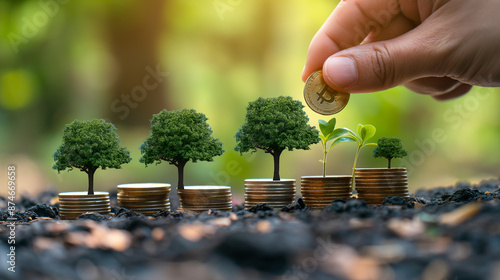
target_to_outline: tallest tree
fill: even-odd
[[[129,151],[125,148],[120,146],[120,140],[116,132],[115,126],[102,120],[94,120],[84,121],[76,120],[64,127],[62,144],[53,155],[55,162],[53,168],[60,172],[66,169],[72,170],[73,168],[77,168],[88,174],[88,195],[94,194],[94,177],[95,171],[99,168],[105,169],[112,168],[120,169],[122,164],[130,162],[131,160]]]
[[[320,142],[319,135],[317,129],[308,124],[309,119],[304,111],[302,103],[287,96],[282,96],[275,98],[260,98],[248,104],[245,122],[235,135],[237,143],[235,150],[241,152],[255,151],[261,149],[273,156],[274,162],[274,171],[273,180],[280,180],[280,157],[285,148],[291,151],[294,149],[301,149],[308,150],[310,145]]]

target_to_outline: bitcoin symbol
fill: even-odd
[[[305,85],[304,90],[304,98],[307,104],[314,112],[325,115],[331,115],[335,114],[339,112],[345,107],[348,102],[350,94],[349,93],[341,92],[335,90],[327,85],[324,80],[322,74],[321,69],[312,73],[308,78]]]
[[[317,92],[318,97],[317,101],[320,101],[320,104],[323,104],[323,102],[332,103],[335,99],[334,92],[330,91],[332,89],[327,85],[325,85],[321,91],[322,92]],[[326,99],[325,97],[326,94]]]

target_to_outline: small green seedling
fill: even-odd
[[[394,158],[401,158],[409,155],[407,151],[403,146],[401,139],[397,137],[383,137],[378,139],[377,146],[373,151],[373,157],[377,158],[382,156],[388,160],[388,168],[391,169],[391,160]]]
[[[336,145],[340,143],[345,142],[354,141],[350,138],[346,137],[340,137],[350,131],[344,128],[339,128],[335,129],[336,119],[332,118],[327,122],[323,120],[319,120],[320,135],[319,135],[323,152],[323,159],[319,161],[323,163],[323,177],[327,176],[326,175],[326,169],[327,155],[330,150]],[[333,141],[331,145],[327,147],[329,141]]]
[[[131,161],[130,154],[126,148],[120,146],[120,139],[116,132],[115,126],[102,120],[95,119],[95,120],[84,121],[76,120],[64,127],[62,144],[53,155],[55,163],[53,168],[59,172],[68,169],[78,168],[88,174],[88,195],[94,194],[94,173],[99,167],[103,169],[110,168],[120,169],[121,165]]]
[[[213,157],[222,155],[223,151],[221,140],[212,137],[212,130],[207,122],[207,118],[203,113],[198,113],[193,109],[182,109],[184,110],[172,111],[163,110],[159,113],[154,115],[151,121],[150,134],[140,148],[142,156],[139,161],[146,165],[154,163],[158,164],[165,161],[177,167],[178,171],[178,189],[184,189],[184,167],[188,161],[197,162],[198,160],[203,161],[213,161]]]
[[[376,131],[375,125],[368,124],[364,125],[359,123],[357,129],[357,134],[351,130],[347,133],[345,137],[350,139],[358,144],[358,149],[357,149],[354,161],[352,174],[353,190],[355,187],[355,170],[357,161],[361,148],[368,146],[376,146],[378,143],[367,143],[367,140],[373,137]]]

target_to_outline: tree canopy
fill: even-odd
[[[408,155],[407,150],[403,146],[401,139],[397,137],[381,137],[378,141],[378,145],[373,151],[373,157],[377,158],[378,157],[383,157],[388,159],[388,168],[391,168],[391,162],[392,158],[401,158]]]
[[[128,150],[120,145],[120,140],[114,125],[99,119],[84,121],[76,120],[64,127],[62,143],[53,155],[55,162],[53,168],[59,172],[67,169],[71,170],[77,168],[85,172],[89,175],[89,194],[93,194],[93,174],[99,168],[105,169],[112,168],[120,169],[121,165],[131,161],[130,154]]]
[[[142,155],[140,162],[147,164],[158,163],[165,161],[178,167],[179,171],[179,183],[178,188],[183,188],[183,167],[190,159],[192,162],[203,161],[213,161],[213,157],[222,155],[223,151],[221,141],[211,136],[212,131],[207,122],[207,118],[203,113],[198,113],[193,109],[182,109],[184,110],[172,111],[163,110],[159,113],[154,115],[151,121],[150,134],[140,148]]]
[[[237,132],[235,136],[237,143],[235,150],[241,153],[251,151],[255,152],[257,149],[261,149],[275,157],[275,174],[274,179],[279,181],[279,157],[283,150],[303,149],[308,150],[310,145],[320,142],[318,131],[316,128],[308,124],[309,119],[304,111],[302,103],[293,99],[287,95],[274,98],[260,98],[248,104],[245,122]]]

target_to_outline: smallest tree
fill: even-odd
[[[59,172],[68,169],[78,168],[88,174],[88,195],[94,194],[94,173],[99,167],[103,169],[110,168],[120,169],[121,165],[131,161],[130,154],[126,148],[120,146],[120,140],[114,125],[98,119],[85,121],[76,120],[71,123],[66,125],[63,132],[63,137],[62,144],[53,155],[55,162],[53,168]]]
[[[221,141],[211,136],[212,132],[205,115],[192,109],[184,109],[177,111],[171,111],[163,110],[159,113],[153,116],[151,123],[150,134],[140,148],[143,155],[139,161],[147,165],[156,162],[158,165],[162,161],[166,161],[178,168],[178,189],[184,189],[184,167],[189,160],[194,162],[201,161],[213,161],[213,157],[221,155],[224,152]]]
[[[403,146],[401,139],[397,137],[382,137],[378,140],[377,147],[373,151],[373,157],[377,158],[382,156],[388,160],[388,168],[391,168],[391,160],[394,158],[401,158],[408,155],[407,150]]]

